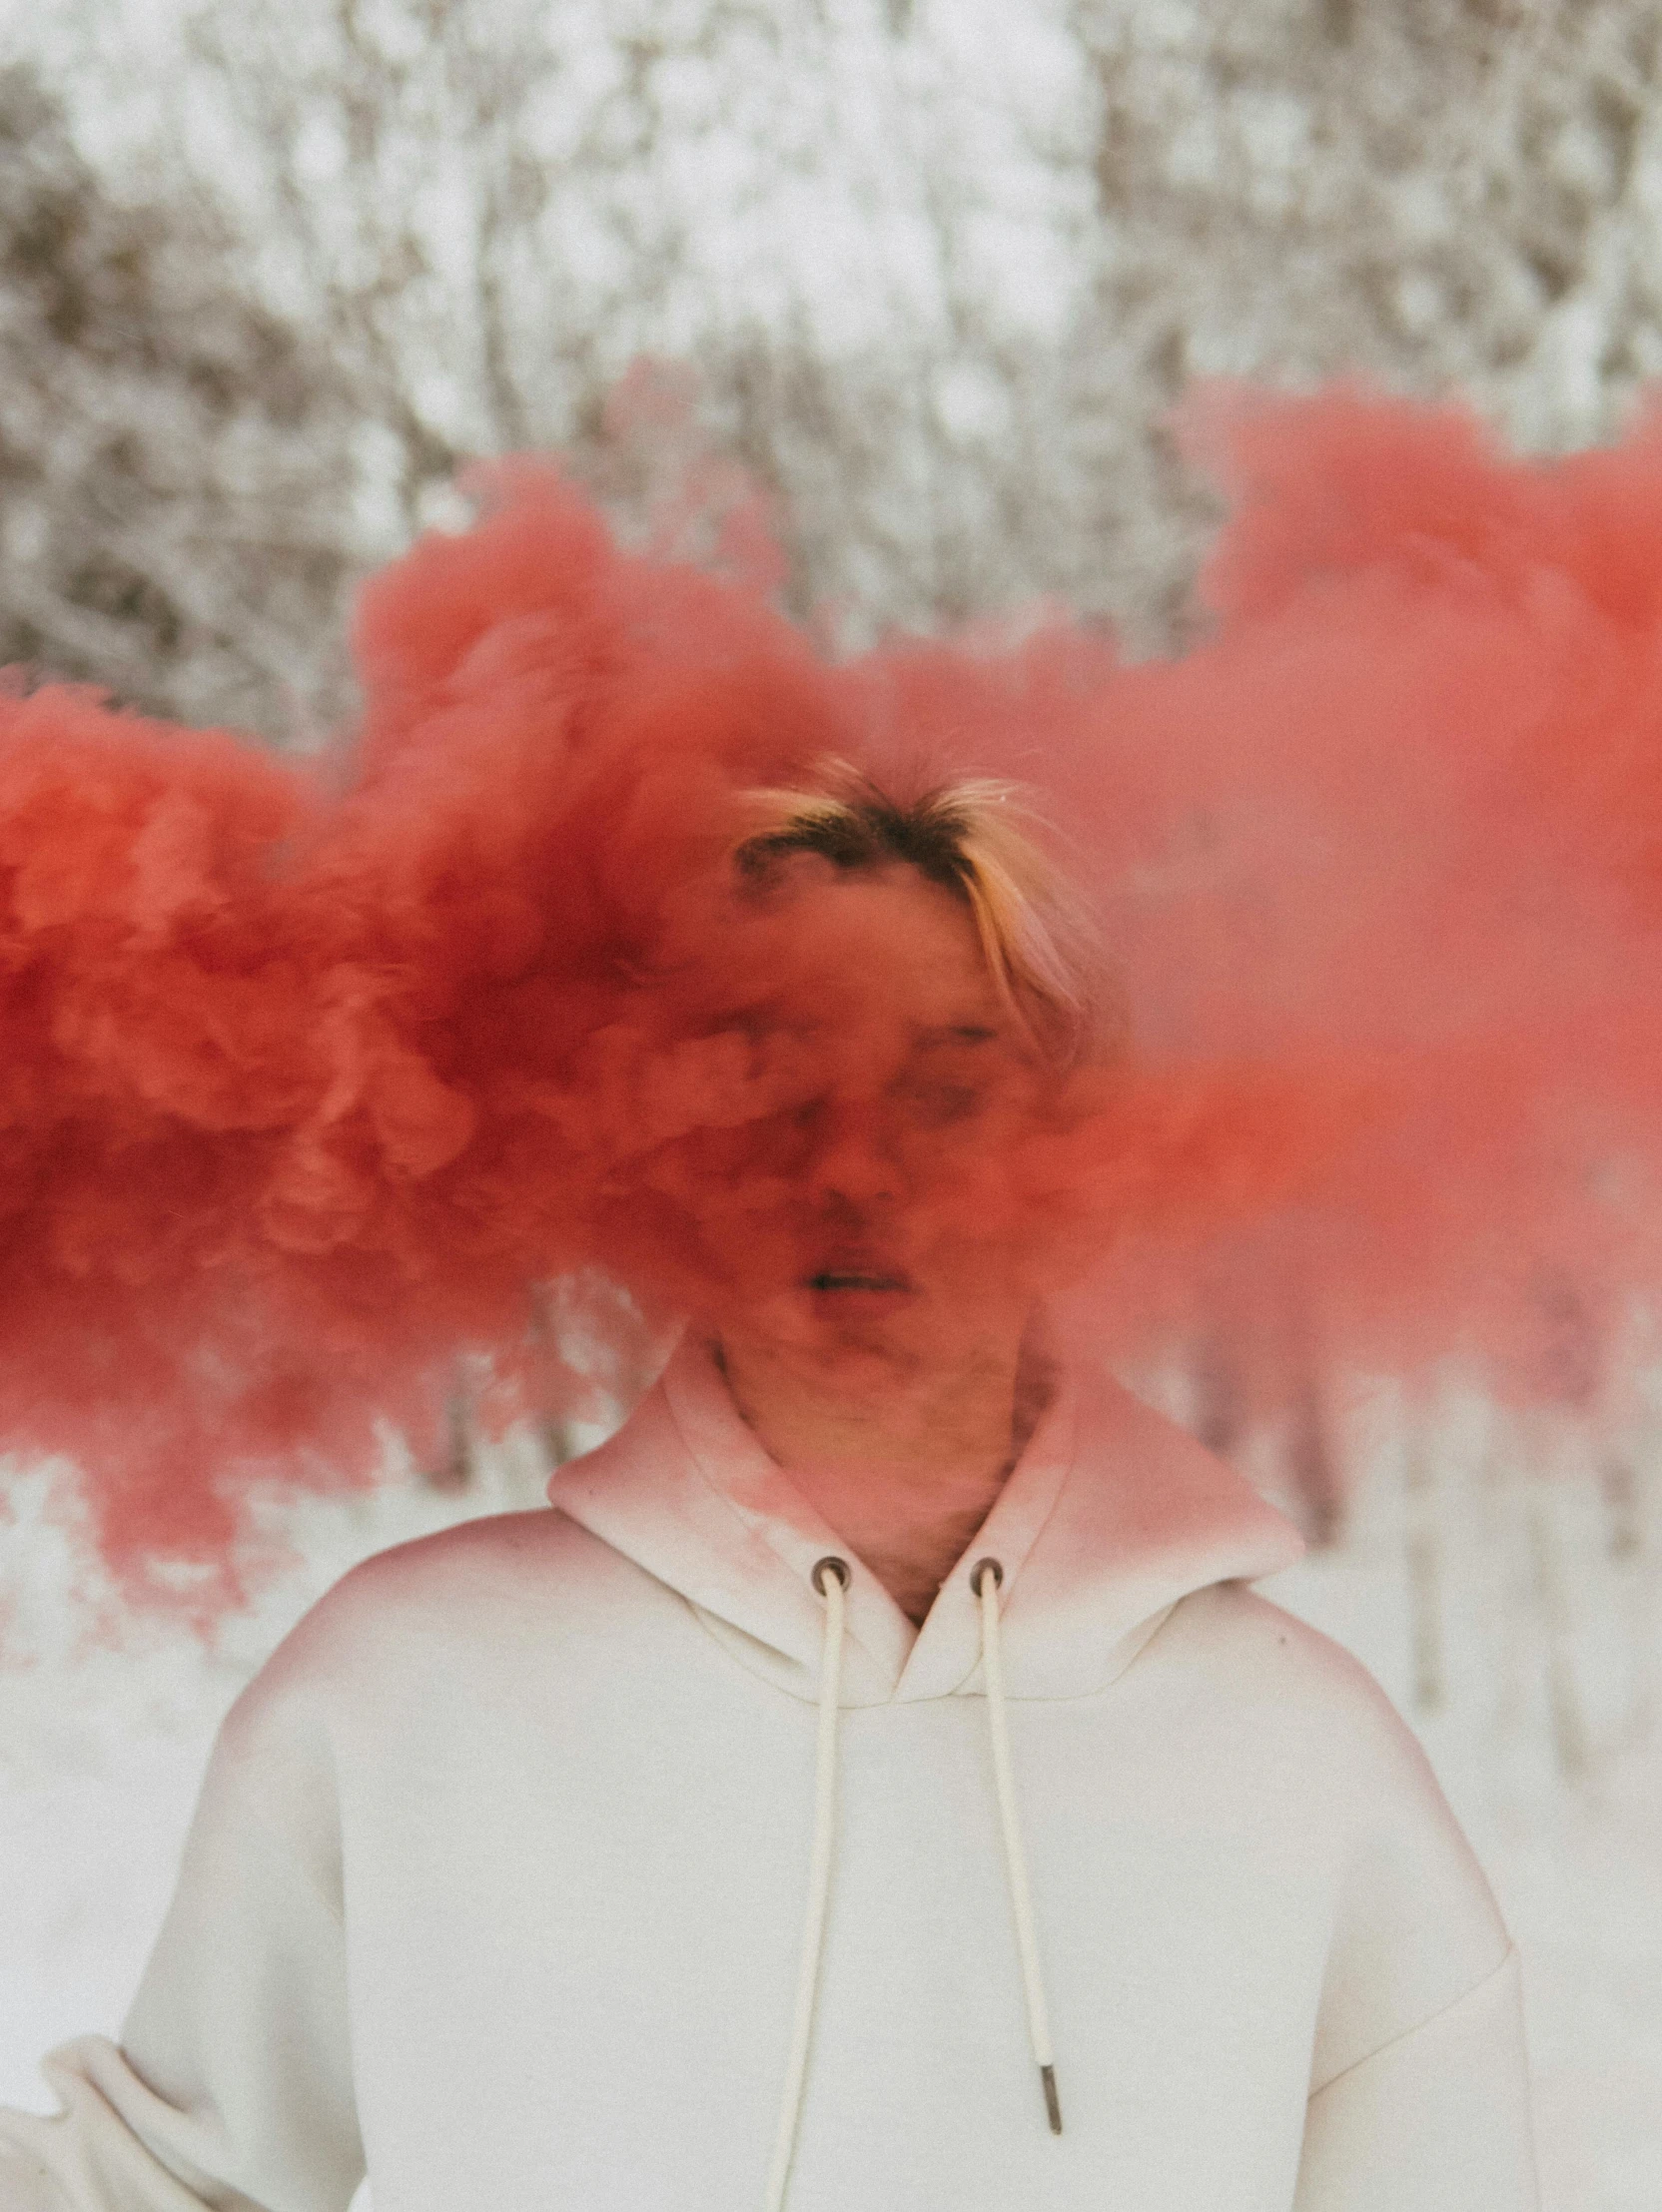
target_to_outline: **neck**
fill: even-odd
[[[1044,1368],[1024,1354],[1020,1337],[968,1345],[955,1357],[858,1383],[797,1347],[725,1337],[717,1352],[739,1411],[776,1462],[915,1622],[921,1623],[941,1583],[987,1516],[1044,1403]]]

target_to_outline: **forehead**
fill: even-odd
[[[784,888],[787,913],[806,950],[810,945],[854,988],[880,1002],[888,1015],[927,1030],[968,1026],[1003,1027],[1004,1011],[968,902],[905,863],[851,872],[808,857],[793,866]]]

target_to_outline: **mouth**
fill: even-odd
[[[822,1269],[806,1278],[806,1287],[817,1294],[880,1294],[903,1295],[910,1293],[911,1285],[905,1275],[863,1268]]]

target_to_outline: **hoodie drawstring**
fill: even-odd
[[[819,1695],[814,1819],[808,1894],[800,1953],[791,2047],[767,2188],[766,2212],[782,2212],[798,2126],[812,2028],[829,1891],[835,1821],[837,1731],[840,1709],[840,1678],[850,1567],[840,1556],[829,1554],[815,1563],[810,1577],[826,1608]],[[1004,1850],[1024,1983],[1032,2049],[1039,2068],[1050,2130],[1059,2135],[1063,2128],[1025,1854],[1019,1824],[1010,1756],[998,1602],[1004,1572],[998,1559],[979,1560],[970,1576],[970,1588],[980,1602],[983,1673]]]
[[[1032,2048],[1040,2073],[1049,2125],[1055,2135],[1063,2131],[1046,2002],[1039,1957],[1025,1853],[1019,1824],[1010,1755],[998,1601],[1004,1570],[995,1558],[983,1558],[972,1570],[969,1585],[981,1604],[983,1672],[993,1760],[1009,1885],[1025,1989]]]
[[[826,1608],[819,1697],[814,1821],[808,1894],[800,1954],[791,2047],[767,2189],[766,2212],[781,2212],[794,2147],[811,2033],[829,1889],[834,1829],[837,1737],[846,1592],[852,1575],[845,1559],[829,1554],[813,1566],[811,1579]]]

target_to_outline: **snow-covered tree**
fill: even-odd
[[[100,682],[136,704],[198,720],[243,720],[282,736],[297,734],[339,660],[340,599],[349,566],[353,427],[338,379],[304,335],[251,297],[238,280],[238,243],[199,195],[120,202],[70,141],[58,103],[26,66],[0,72],[0,661]]]
[[[798,602],[828,604],[851,639],[891,620],[925,627],[1052,593],[1120,623],[1136,646],[1174,641],[1213,509],[1176,461],[1165,416],[1194,376],[1224,370],[1297,382],[1351,369],[1411,391],[1466,390],[1528,444],[1570,444],[1604,432],[1662,359],[1658,31],[1628,0],[1044,0],[1014,13],[987,0],[856,0],[836,10],[785,0],[302,0],[278,12],[182,0],[177,25],[117,0],[83,0],[83,42],[69,83],[89,143],[142,80],[153,124],[121,135],[122,159],[164,199],[189,172],[236,211],[246,273],[281,324],[326,354],[362,424],[351,471],[358,558],[394,550],[420,520],[445,515],[459,459],[525,444],[574,448],[617,488],[603,428],[605,393],[640,353],[692,366],[707,433],[775,489],[796,557]]]

